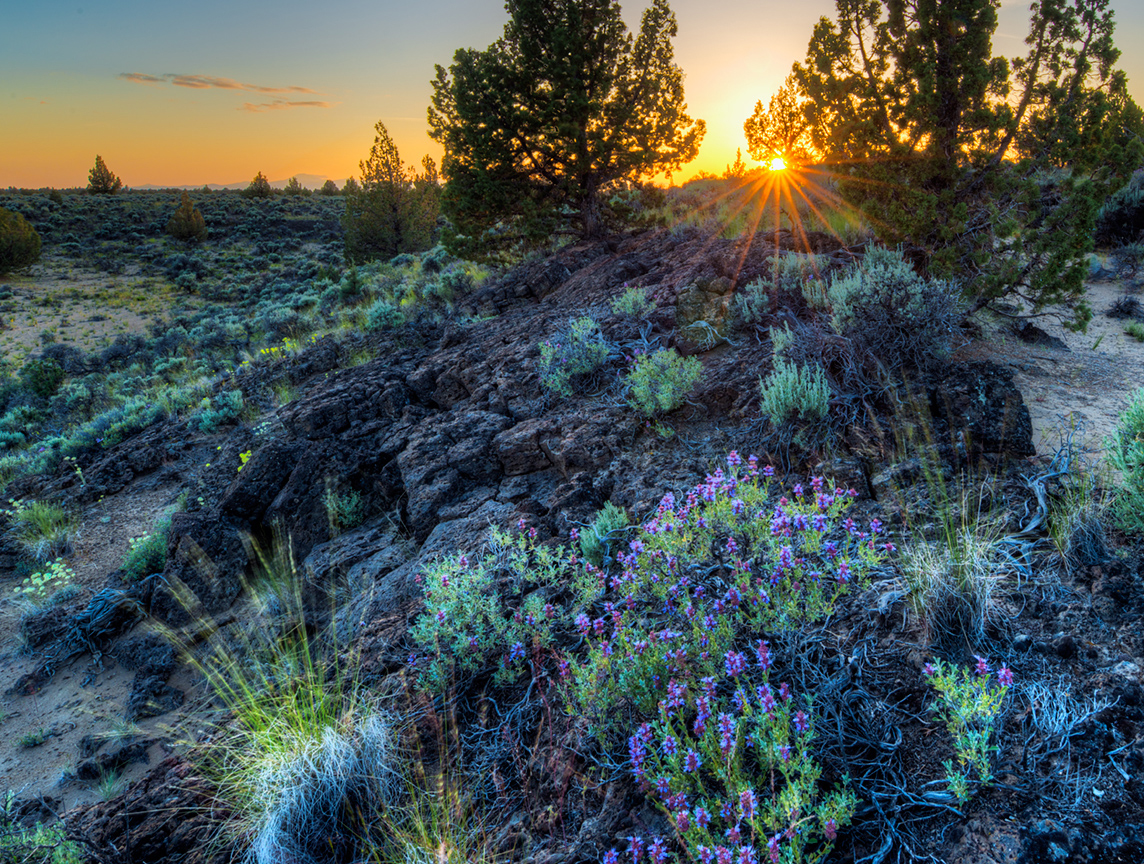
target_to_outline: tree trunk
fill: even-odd
[[[589,239],[600,238],[604,233],[604,227],[601,215],[599,197],[595,186],[587,186],[580,202],[580,215],[582,226],[582,237]]]

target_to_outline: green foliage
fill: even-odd
[[[193,204],[188,194],[184,190],[182,194],[181,203],[167,223],[166,232],[176,239],[190,243],[204,241],[207,237],[208,233],[204,218],[199,210]]]
[[[98,154],[94,166],[89,173],[89,183],[87,187],[88,194],[112,195],[121,190],[123,184],[119,177],[112,173]]]
[[[761,142],[793,137],[810,145],[816,162],[831,164],[842,201],[859,209],[887,243],[906,243],[919,250],[931,275],[958,279],[976,309],[1015,294],[1036,309],[1060,303],[1071,309],[1071,326],[1083,328],[1091,316],[1083,286],[1097,212],[1102,201],[1129,177],[1142,155],[1140,110],[1128,95],[1125,74],[1114,68],[1113,17],[1106,0],[1043,0],[1032,5],[1026,56],[1010,60],[992,55],[998,4],[992,0],[944,0],[940,3],[837,0],[836,20],[822,18],[815,27],[804,63],[796,64],[786,85],[786,107],[776,115],[793,123],[793,131],[767,127],[770,118],[755,114]]]
[[[66,828],[62,822],[55,822],[49,825],[40,822],[30,828],[23,824],[17,811],[15,793],[10,790],[5,795],[3,808],[0,812],[0,864],[81,864],[85,859],[84,849],[77,843],[68,838]]]
[[[898,250],[873,247],[868,250],[861,261],[832,278],[826,293],[835,329],[875,356],[888,368],[925,368],[935,360],[947,358],[951,350],[952,335],[962,316],[959,287],[943,280],[928,279],[918,275]]]
[[[610,303],[610,309],[614,314],[637,319],[642,319],[656,310],[656,302],[648,296],[645,289],[637,287],[625,287],[624,292]]]
[[[747,325],[759,324],[774,309],[786,302],[798,302],[802,297],[813,307],[822,303],[820,299],[824,290],[821,282],[819,264],[813,256],[789,253],[767,258],[765,275],[737,289],[734,300],[734,312],[737,319]]]
[[[274,191],[270,184],[269,180],[259,171],[248,186],[241,193],[245,198],[262,199],[272,198]]]
[[[737,454],[732,454],[730,475],[718,470],[694,491],[695,505],[676,509],[670,495],[632,541],[607,637],[592,638],[588,657],[577,670],[576,703],[600,732],[611,727],[622,706],[630,705],[642,716],[655,716],[669,679],[678,675],[692,680],[721,675],[726,654],[761,632],[787,631],[828,614],[839,597],[882,557],[870,534],[848,533],[840,521],[850,502],[845,490],[832,490],[817,477],[811,490],[799,487],[780,504],[753,462],[743,472],[736,469]],[[731,590],[711,592],[701,584],[682,585],[676,573],[704,572],[709,565],[721,568]],[[647,650],[651,630],[659,631],[666,626],[671,632],[671,651]],[[679,611],[663,620],[665,608]],[[758,513],[773,513],[774,519],[758,518]]]
[[[607,501],[604,506],[595,516],[586,529],[579,532],[579,546],[584,559],[598,567],[602,566],[614,560],[614,553],[620,543],[627,535],[630,524],[630,520],[625,510]]]
[[[45,743],[49,739],[50,735],[43,727],[37,730],[26,734],[19,739],[17,745],[24,749],[32,749],[40,746]]]
[[[203,398],[198,412],[193,422],[196,428],[204,432],[210,433],[216,431],[219,427],[236,422],[240,417],[245,406],[244,398],[241,389],[232,389],[221,392],[212,398],[207,396]]]
[[[643,416],[651,418],[670,412],[682,406],[690,392],[702,377],[702,363],[696,356],[682,357],[672,347],[639,356],[626,378],[628,389],[628,404]]]
[[[693,158],[706,129],[702,121],[693,122],[685,112],[682,71],[675,65],[671,40],[677,33],[676,19],[666,0],[654,0],[642,15],[640,33],[632,41],[615,0],[511,0],[503,37],[484,51],[459,49],[449,70],[437,65],[429,114],[430,135],[445,148],[443,173],[447,181],[442,206],[452,225],[443,239],[453,253],[472,257],[547,242],[557,228],[574,221],[582,236],[599,236],[605,229],[604,204],[613,191],[662,172],[675,170]]]
[[[594,373],[606,363],[610,350],[595,320],[585,316],[570,321],[568,329],[556,336],[554,340],[547,340],[539,345],[540,356],[539,369],[540,381],[543,386],[562,396],[572,396],[572,380],[577,376]]]
[[[1097,215],[1095,230],[1095,238],[1098,245],[1109,247],[1132,243],[1138,239],[1144,229],[1144,171],[1134,174],[1130,181],[1110,196],[1101,207]]]
[[[531,534],[512,534],[493,526],[484,554],[471,560],[465,555],[439,560],[428,566],[419,578],[423,586],[426,610],[411,629],[411,637],[424,653],[419,685],[441,692],[457,675],[473,673],[495,662],[497,682],[515,679],[527,666],[528,659],[552,651],[557,634],[568,629],[574,611],[588,607],[601,593],[597,579],[573,569],[561,547],[541,546]],[[503,599],[497,587],[506,579],[512,595]],[[514,614],[505,615],[506,603]]]
[[[766,379],[760,379],[760,410],[763,416],[769,417],[773,425],[793,424],[799,422],[812,422],[824,419],[828,415],[831,392],[830,386],[823,369],[819,363],[799,365],[777,356],[777,350],[773,369]]]
[[[978,657],[978,667],[975,673],[938,660],[926,666],[926,673],[941,699],[930,708],[945,725],[952,737],[958,761],[956,768],[950,760],[944,763],[950,789],[963,804],[971,798],[970,785],[974,773],[978,784],[988,786],[992,783],[991,756],[998,750],[991,742],[993,726],[1012,681],[1012,675],[1004,666],[999,673],[999,685],[994,688],[988,675],[988,666],[983,658]]]
[[[333,484],[328,484],[323,499],[329,526],[330,536],[332,538],[357,527],[365,521],[366,515],[366,508],[360,492],[353,489],[339,491]]]
[[[297,177],[291,177],[284,188],[282,194],[287,197],[307,197],[311,194],[310,190],[303,187]]]
[[[41,249],[41,240],[34,227],[20,214],[0,207],[0,275],[25,268],[39,260]]]
[[[396,303],[391,298],[381,297],[371,304],[367,312],[366,329],[371,332],[397,327],[404,323],[405,317]]]
[[[339,195],[340,191],[336,183],[331,179],[327,179],[319,190],[319,194],[327,197],[331,197]]]
[[[168,535],[170,527],[170,517],[165,517],[155,526],[154,530],[143,536],[130,538],[128,542],[129,547],[121,567],[128,582],[137,582],[150,575],[162,572],[166,565],[167,559]]]
[[[26,387],[42,399],[49,399],[57,392],[65,376],[65,371],[56,360],[39,358],[28,361],[20,371],[20,375]]]
[[[47,567],[32,574],[25,578],[20,585],[13,589],[13,593],[17,598],[27,600],[35,604],[42,604],[53,595],[71,585],[75,578],[75,573],[61,557],[50,562]]]
[[[636,732],[642,743],[632,748],[636,777],[643,782],[668,780],[671,795],[650,792],[662,812],[675,822],[677,837],[692,860],[702,860],[701,850],[713,850],[737,832],[756,839],[773,859],[795,863],[826,861],[839,828],[850,824],[859,800],[843,787],[821,796],[817,787],[822,773],[811,752],[814,730],[812,699],[797,702],[785,683],[777,698],[770,685],[768,668],[748,680],[743,672],[707,678],[696,701],[703,705],[699,720],[690,724],[691,712],[668,706],[676,696],[662,702],[657,719]],[[666,799],[681,794],[710,820],[705,826],[691,817],[681,821]],[[716,695],[720,683],[734,690],[734,697]],[[732,805],[727,817],[720,813],[723,801]]]
[[[226,710],[227,718],[214,727],[211,746],[198,753],[204,769],[236,814],[253,864],[270,864],[287,860],[308,864],[332,860],[365,860],[354,852],[367,847],[379,815],[396,802],[395,746],[390,719],[372,703],[351,673],[356,658],[325,659],[321,649],[324,641],[308,623],[303,592],[305,575],[296,564],[289,542],[279,537],[267,552],[251,543],[255,574],[245,588],[252,601],[244,620],[229,637],[213,640],[204,652],[190,659]],[[182,598],[190,610],[198,602],[190,596]]]
[[[62,554],[67,550],[77,518],[60,506],[46,501],[28,501],[18,499],[9,501],[10,509],[3,511],[13,523],[12,531],[28,556],[37,562],[47,562]]]
[[[1125,325],[1124,329],[1125,333],[1134,339],[1139,342],[1144,342],[1144,323],[1134,321]]]
[[[387,260],[402,252],[417,252],[430,248],[439,208],[440,191],[436,166],[429,156],[423,157],[421,174],[405,166],[383,122],[378,121],[375,128],[376,136],[368,158],[360,164],[361,182],[344,191],[346,210],[343,219],[347,259],[358,263],[376,259]]]
[[[1120,476],[1118,485],[1114,492],[1111,505],[1111,512],[1115,525],[1126,533],[1144,534],[1144,389],[1139,389],[1133,394],[1129,407],[1119,418],[1112,437],[1106,444],[1110,464]]]

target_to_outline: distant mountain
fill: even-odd
[[[300,174],[294,175],[304,188],[317,190],[321,188],[328,179],[326,175]],[[144,185],[132,185],[132,189],[141,190],[174,189],[191,191],[203,188],[203,184],[174,186],[164,185],[148,184]],[[204,184],[213,191],[228,190],[241,190],[250,185],[250,180],[226,184],[216,184],[212,183]],[[274,189],[281,189],[285,188],[290,178],[270,182]],[[344,186],[346,178],[333,180],[340,189]]]

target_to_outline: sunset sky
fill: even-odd
[[[439,159],[440,148],[427,137],[425,118],[434,64],[448,65],[457,47],[484,48],[501,34],[506,17],[502,0],[330,0],[326,2],[221,0],[180,3],[128,0],[40,0],[9,5],[0,36],[0,187],[84,186],[97,152],[128,186],[247,182],[259,170],[275,181],[303,173],[341,179],[356,173],[373,140],[374,122],[384,120],[406,162],[415,163],[427,152]],[[707,121],[708,133],[698,157],[677,180],[701,170],[721,172],[745,143],[741,126],[759,98],[766,101],[805,52],[815,20],[834,11],[833,0],[673,0],[679,26],[675,57],[685,72],[689,113]],[[1116,39],[1134,98],[1144,105],[1144,2],[1113,0],[1117,23]],[[1004,0],[994,51],[1009,57],[1023,53],[1028,0]],[[628,25],[635,30],[644,3],[624,3]]]

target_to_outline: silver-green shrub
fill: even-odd
[[[627,377],[629,405],[641,414],[649,418],[672,411],[681,406],[689,393],[702,376],[702,363],[695,357],[682,357],[673,349],[665,349],[649,354],[641,355]]]
[[[736,290],[733,310],[737,321],[747,325],[757,324],[769,313],[773,298],[804,297],[813,308],[821,305],[821,299],[812,302],[810,298],[821,298],[824,292],[820,278],[820,266],[813,256],[791,253],[786,253],[766,259],[767,274]]]
[[[1120,475],[1120,486],[1115,490],[1111,507],[1112,515],[1116,525],[1126,533],[1144,534],[1144,388],[1136,391],[1128,408],[1120,417],[1112,438],[1107,442],[1110,464]]]
[[[904,366],[924,368],[934,360],[947,358],[952,348],[954,331],[963,313],[960,288],[953,282],[925,278],[917,274],[899,251],[873,246],[860,263],[831,279],[826,294],[837,332],[852,339],[892,369]]]
[[[613,551],[622,538],[626,536],[630,521],[624,509],[608,502],[597,513],[591,523],[579,535],[580,548],[584,559],[596,566],[600,566],[613,556]]]
[[[764,379],[760,379],[761,399],[760,408],[763,415],[769,417],[775,426],[800,420],[821,420],[828,414],[831,390],[822,366],[816,363],[801,366],[776,356],[773,371]]]
[[[568,329],[551,340],[540,343],[540,379],[543,386],[563,396],[571,396],[573,392],[571,381],[575,376],[588,374],[596,371],[607,361],[610,351],[596,321],[590,317],[585,316],[571,321]]]

